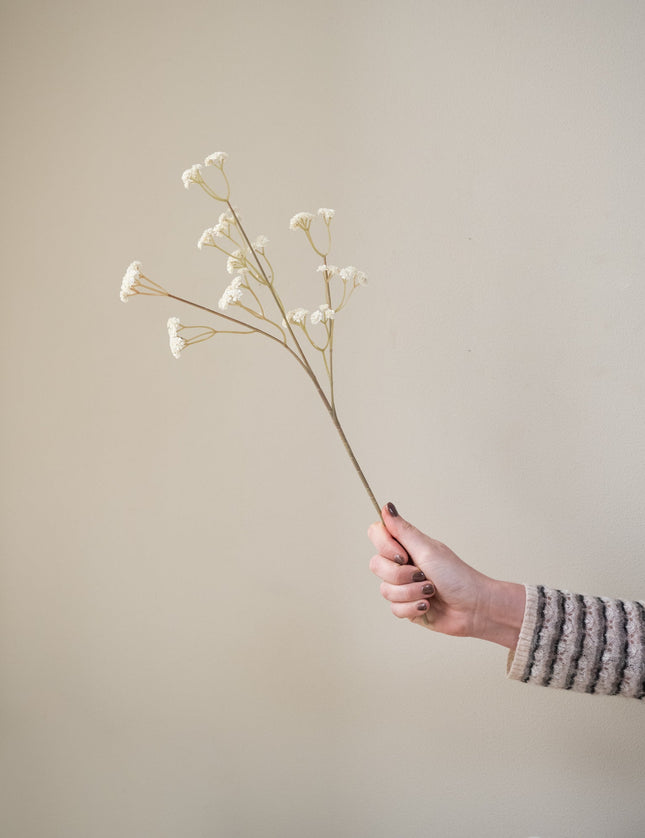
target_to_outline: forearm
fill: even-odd
[[[479,599],[474,618],[472,636],[499,644],[510,650],[514,650],[517,645],[525,613],[526,589],[524,585],[496,580],[489,577],[483,577],[481,581]]]

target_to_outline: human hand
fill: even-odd
[[[525,586],[491,579],[465,563],[446,545],[427,536],[398,515],[393,505],[388,503],[382,510],[382,520],[371,525],[367,534],[378,552],[370,561],[370,569],[382,580],[381,593],[391,604],[391,610],[395,615],[448,635],[477,637],[498,643],[508,648],[515,648],[524,613]]]

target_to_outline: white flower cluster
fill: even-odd
[[[142,266],[140,262],[134,260],[128,267],[122,281],[120,292],[120,298],[123,303],[127,302],[128,298],[136,293],[133,289],[140,280],[142,275],[141,270]]]
[[[178,335],[178,330],[182,327],[178,317],[170,317],[167,322],[170,349],[173,356],[179,360],[181,351],[185,348],[186,342],[182,337]]]
[[[229,305],[237,303],[241,299],[243,292],[241,287],[243,280],[243,276],[236,276],[226,289],[219,301],[218,306],[222,311],[228,309]]]
[[[182,176],[182,180],[186,189],[193,183],[199,184],[204,182],[201,172],[203,168],[203,164],[195,164],[183,172]]]
[[[228,157],[228,153],[220,151],[212,154],[207,157],[204,162],[206,166],[215,166],[221,169],[223,166],[225,161]]]
[[[300,229],[304,231],[308,231],[314,218],[313,214],[306,212],[300,212],[293,216],[290,221],[290,229],[294,231]]]
[[[204,164],[199,163],[193,165],[182,174],[182,180],[187,190],[192,183],[201,184],[205,183],[201,172],[205,166],[215,166],[223,170],[224,163],[228,156],[226,152],[216,152],[206,157]]]
[[[311,224],[315,217],[312,213],[306,212],[300,212],[293,216],[290,221],[290,229],[293,230],[301,229],[306,232],[309,231]],[[335,215],[335,210],[327,208],[319,208],[317,213],[328,226]]]
[[[230,235],[230,227],[234,222],[234,217],[228,210],[220,214],[217,224],[213,227],[205,229],[198,242],[198,248],[202,249],[204,245],[211,246],[216,246],[214,239]]]
[[[201,250],[205,246],[215,246],[214,235],[214,228],[206,228],[203,232],[198,242],[197,247]]]
[[[247,264],[246,259],[241,250],[237,249],[227,258],[227,272],[231,275],[238,271],[242,272],[247,270]]]
[[[252,246],[254,250],[258,252],[263,254],[266,246],[269,242],[269,239],[265,236],[259,235],[253,243]]]
[[[321,304],[318,309],[313,312],[310,317],[310,321],[312,325],[315,325],[322,322],[327,322],[335,318],[335,311],[327,304]]]
[[[340,270],[337,266],[321,264],[317,267],[317,271],[326,273],[328,277],[340,274]]]
[[[304,325],[306,318],[309,313],[309,311],[303,308],[299,308],[288,311],[286,315],[288,322],[299,325]]]
[[[349,266],[340,270],[339,273],[340,277],[345,281],[353,282],[354,287],[367,284],[367,275],[363,272],[358,270],[353,266]]]

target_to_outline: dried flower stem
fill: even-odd
[[[356,458],[339,420],[337,414],[334,401],[333,374],[332,363],[333,330],[334,322],[330,321],[330,356],[329,371],[331,403],[325,394],[314,371],[311,366],[294,333],[292,326],[287,317],[281,300],[267,276],[261,263],[258,255],[252,245],[229,199],[226,202],[235,220],[235,222],[251,252],[254,256],[257,264],[287,325],[288,330],[297,348],[302,360],[298,359],[312,381],[329,414],[350,459],[378,515],[380,516],[380,506]],[[328,304],[331,308],[331,300],[329,282],[326,278],[325,285]],[[318,254],[323,256],[326,265],[326,255]],[[290,347],[284,345],[294,354]]]
[[[131,295],[140,294],[165,296],[213,315],[238,328],[217,330],[210,327],[186,326],[175,316],[167,321],[171,352],[177,359],[186,346],[204,341],[218,334],[260,334],[278,344],[289,352],[310,378],[376,511],[380,516],[380,506],[358,462],[337,415],[334,391],[333,347],[335,315],[346,303],[358,284],[365,284],[366,276],[351,266],[340,271],[336,268],[327,269],[327,259],[332,241],[330,225],[335,210],[321,208],[317,211],[325,223],[328,242],[326,251],[317,248],[309,231],[314,215],[306,212],[295,215],[290,222],[291,229],[302,229],[315,253],[323,260],[326,302],[310,315],[311,324],[324,326],[327,340],[320,342],[308,332],[307,323],[308,310],[300,308],[287,312],[274,284],[275,274],[272,265],[265,253],[266,237],[260,235],[255,246],[251,242],[230,199],[232,187],[224,170],[225,152],[216,152],[183,173],[182,180],[186,188],[197,183],[211,198],[226,205],[230,214],[222,213],[217,225],[204,231],[197,247],[212,246],[227,256],[228,273],[240,272],[226,288],[218,306],[223,311],[236,304],[250,316],[279,331],[280,337],[263,328],[166,291],[143,274],[140,263],[132,262],[121,284],[121,301],[126,302]],[[313,348],[321,353],[329,384],[329,398],[296,335],[297,328],[302,328],[304,336]],[[268,289],[282,318],[282,324],[266,314],[261,299],[253,288],[253,280]],[[226,188],[225,193],[219,194],[205,182],[202,173],[204,166],[214,166],[221,172]],[[338,273],[343,283],[342,298],[335,311],[332,305],[331,279]],[[249,292],[258,309],[241,302],[242,289]],[[215,241],[215,237],[226,239],[238,249],[230,252]],[[260,256],[266,263],[270,277],[264,267]],[[231,234],[231,225],[238,231]],[[257,267],[251,264],[250,253]],[[243,241],[238,243],[238,232]],[[351,285],[348,295],[347,286],[349,281]],[[191,330],[200,329],[196,334]]]
[[[249,334],[255,332],[273,340],[290,353],[305,371],[312,381],[340,437],[342,443],[375,509],[380,517],[380,506],[360,466],[339,420],[335,409],[330,402],[323,390],[314,371],[301,350],[304,360],[284,341],[264,330],[256,327],[195,302],[167,292],[166,296],[177,301],[191,306],[246,328]]]

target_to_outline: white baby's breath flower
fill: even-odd
[[[179,359],[181,351],[183,350],[186,345],[186,341],[178,335],[178,330],[182,327],[178,317],[170,317],[167,322],[167,326],[169,338],[169,343],[171,352],[175,358]]]
[[[353,266],[347,266],[340,271],[340,275],[342,279],[353,283],[355,287],[359,285],[363,285],[367,284],[367,275]]]
[[[310,229],[311,223],[314,218],[313,214],[306,212],[301,212],[293,216],[290,221],[290,229],[293,230],[301,229],[306,232]]]
[[[212,229],[213,236],[217,237],[228,236],[230,232],[230,225],[235,222],[231,213],[227,211],[220,214],[217,225]]]
[[[223,165],[228,156],[226,152],[219,151],[212,154],[207,157],[204,162],[206,166],[215,166],[221,169]]]
[[[229,305],[237,303],[241,299],[243,292],[241,286],[244,279],[240,276],[234,278],[224,292],[218,303],[218,307],[222,310],[228,309]]]
[[[298,309],[291,310],[287,312],[287,320],[291,323],[300,325],[304,324],[309,311],[303,308],[296,308]]]
[[[214,228],[206,228],[203,232],[199,240],[197,245],[200,250],[205,246],[214,246],[214,240],[213,238],[215,234]]]
[[[136,293],[134,290],[135,285],[140,281],[142,264],[137,261],[133,261],[128,267],[122,281],[120,292],[120,298],[123,303],[127,302],[128,298]]]
[[[329,276],[333,276],[339,274],[339,270],[338,266],[321,264],[315,269],[319,272],[324,272]]]
[[[247,269],[246,260],[242,253],[242,251],[238,249],[229,256],[227,260],[227,272],[232,275],[237,271],[242,271]]]
[[[325,303],[320,305],[318,309],[313,312],[310,317],[310,322],[314,325],[323,322],[327,322],[334,319],[335,313],[333,309],[331,309],[329,305]]]
[[[263,235],[259,235],[256,239],[252,246],[254,250],[258,252],[263,254],[266,246],[269,242],[268,238]]]
[[[172,355],[177,359],[181,358],[180,354],[185,347],[187,342],[181,337],[179,336],[169,337],[169,344]]]
[[[203,168],[202,164],[195,164],[189,169],[185,170],[182,176],[182,180],[186,189],[188,189],[191,183],[203,183],[204,181],[201,172]]]
[[[317,212],[320,217],[322,217],[325,223],[329,224],[335,215],[335,210],[326,208],[319,208]]]

